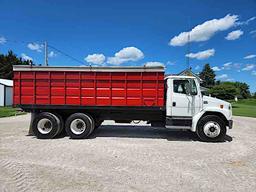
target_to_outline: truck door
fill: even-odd
[[[167,98],[167,105],[170,105],[169,107],[167,106],[167,116],[178,117],[191,117],[195,115],[195,114],[199,112],[201,104],[201,94],[197,87],[199,87],[196,83],[194,79],[169,79],[168,85]],[[188,93],[188,88],[191,88],[190,93]]]

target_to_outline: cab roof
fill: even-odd
[[[172,75],[165,76],[165,79],[196,79],[196,77],[192,76],[187,76],[173,75]]]

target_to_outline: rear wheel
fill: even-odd
[[[64,122],[62,116],[56,113],[55,113],[51,115],[53,115],[53,117],[54,115],[57,120],[59,128],[58,132],[56,136],[58,136],[62,134],[63,132],[64,126]]]
[[[224,139],[226,135],[226,127],[225,123],[220,117],[213,115],[208,115],[206,116],[201,118],[197,126],[197,134],[200,139],[201,140],[207,142],[213,142],[224,141]]]
[[[60,128],[60,121],[57,116],[51,113],[47,112],[43,112],[41,113],[36,115],[32,123],[32,129],[35,136],[40,139],[51,139],[55,137],[59,132]]]
[[[75,113],[73,114],[67,118],[65,125],[65,129],[67,134],[73,139],[78,139],[87,138],[91,133],[94,129],[94,122],[93,118],[88,115],[81,113]]]

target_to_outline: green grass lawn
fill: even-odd
[[[3,117],[7,117],[12,116],[25,114],[25,112],[17,111],[17,108],[7,107],[0,107],[0,118]]]
[[[245,100],[240,100],[237,102],[232,101],[234,102],[232,102],[233,114],[233,115],[238,116],[255,117],[256,119],[256,99],[243,99]]]

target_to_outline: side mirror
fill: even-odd
[[[197,95],[197,92],[195,88],[195,90],[191,87],[193,87],[194,80],[190,79],[189,82],[190,83],[185,84],[186,88],[186,95],[191,95],[192,96]]]
[[[190,83],[186,83],[185,85],[186,95],[191,95],[191,87]]]

